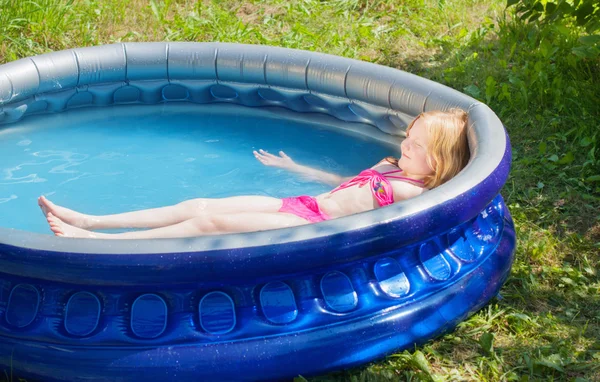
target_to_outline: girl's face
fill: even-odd
[[[418,118],[415,122],[407,135],[406,139],[401,144],[401,156],[398,162],[398,167],[402,169],[405,173],[415,176],[425,176],[434,174],[434,170],[427,164],[428,150],[428,146],[430,142],[430,138],[423,118]]]

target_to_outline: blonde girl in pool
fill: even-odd
[[[37,201],[45,215],[51,229],[57,236],[87,238],[122,239],[174,238],[257,231],[297,226],[336,218],[369,210],[414,197],[447,181],[457,174],[466,164],[469,158],[467,138],[467,114],[458,108],[446,112],[434,111],[422,113],[407,127],[407,137],[401,144],[401,155],[400,159],[386,158],[371,168],[363,171],[357,177],[347,178],[297,164],[281,151],[277,157],[262,150],[254,151],[255,158],[265,165],[282,168],[337,187],[330,192],[313,197],[303,196],[280,199],[262,196],[240,196],[217,199],[192,199],[170,206],[111,215],[97,216],[83,214],[55,204],[42,195]],[[112,234],[93,232],[97,230],[112,228],[149,228],[145,230]]]

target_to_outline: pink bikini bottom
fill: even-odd
[[[331,219],[328,215],[321,211],[319,207],[316,199],[310,196],[299,196],[297,197],[282,198],[283,204],[279,211],[280,212],[290,213],[300,217],[312,223],[320,222]]]

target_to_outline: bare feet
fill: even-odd
[[[50,212],[55,218],[59,218],[62,222],[72,226],[80,228],[87,229],[91,228],[91,219],[89,215],[86,215],[67,208],[59,206],[53,203],[44,196],[40,196],[38,199],[38,204],[46,217],[47,217]]]
[[[56,236],[78,238],[97,238],[97,236],[92,232],[79,228],[73,226],[66,223],[59,218],[53,215],[52,212],[48,212],[47,217],[46,217],[51,230],[53,231]]]

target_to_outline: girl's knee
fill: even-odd
[[[194,198],[196,199],[191,199],[178,203],[176,206],[188,213],[199,214],[203,213],[206,209],[208,203],[206,199],[200,198]]]
[[[207,214],[203,214],[190,219],[188,222],[195,227],[195,229],[202,233],[206,233],[215,232],[216,229],[215,218]]]
[[[193,219],[196,226],[201,232],[206,233],[214,233],[239,232],[244,232],[248,230],[239,224],[234,218],[233,221],[230,215],[222,214],[215,214],[209,213],[207,214],[203,214]]]

